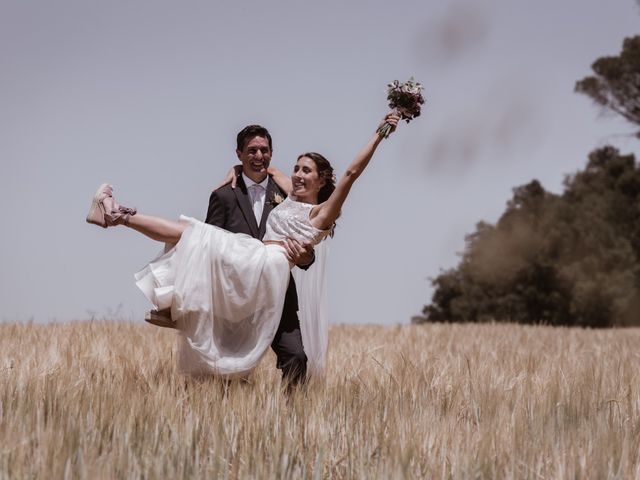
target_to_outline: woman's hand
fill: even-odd
[[[220,188],[230,183],[231,183],[231,189],[235,189],[236,187],[238,175],[239,177],[242,172],[242,165],[236,165],[231,168],[225,177],[222,183],[216,189]]]
[[[298,266],[307,266],[314,260],[315,256],[313,245],[307,242],[301,243],[294,239],[290,238],[286,238],[284,245],[283,245],[286,251],[286,256],[289,261]]]
[[[392,133],[396,130],[398,123],[401,117],[398,113],[392,111],[387,113],[377,129],[377,133],[381,134],[382,127],[386,125],[390,125],[390,129],[386,137]]]

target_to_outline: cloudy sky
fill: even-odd
[[[289,171],[298,153],[311,150],[323,152],[341,172],[386,112],[384,88],[389,81],[414,76],[425,85],[428,104],[423,115],[382,145],[371,166],[353,190],[332,243],[329,268],[331,315],[333,323],[406,323],[430,299],[430,278],[455,265],[465,237],[479,220],[496,221],[514,187],[537,177],[549,191],[560,191],[563,177],[582,167],[590,150],[607,142],[639,155],[638,142],[624,135],[633,129],[619,120],[601,115],[587,98],[573,93],[574,82],[590,73],[590,65],[598,56],[618,54],[624,37],[640,33],[640,8],[634,0],[520,0],[311,2],[286,0],[268,2],[158,1],[0,1],[0,197],[4,204],[0,278],[0,319],[45,321],[113,317],[142,321],[147,302],[134,285],[133,276],[162,246],[124,229],[103,230],[83,222],[94,191],[104,180],[115,184],[118,199],[147,213],[173,217],[183,214],[204,218],[210,193],[235,160],[235,135],[246,123],[267,125],[274,138],[274,165]]]

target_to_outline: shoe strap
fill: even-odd
[[[126,226],[130,225],[129,224],[130,217],[136,214],[138,209],[134,208],[136,207],[132,208],[121,206],[119,206],[118,210],[121,215],[122,213],[123,217],[123,224]]]

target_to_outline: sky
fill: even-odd
[[[561,192],[564,177],[584,167],[589,151],[608,143],[639,156],[639,142],[627,135],[634,127],[603,113],[586,97],[573,92],[575,82],[588,74],[596,57],[619,54],[624,37],[640,34],[640,6],[633,0],[522,0],[306,2],[294,0],[226,2],[200,1],[0,1],[0,197],[4,206],[0,254],[0,320],[39,322],[111,318],[141,322],[148,305],[132,278],[163,246],[124,228],[102,230],[84,221],[94,191],[101,182],[113,183],[118,201],[146,213],[175,218],[182,214],[204,219],[210,193],[235,161],[235,135],[246,124],[266,125],[274,139],[273,165],[290,172],[298,153],[321,151],[341,174],[387,110],[384,87],[391,81],[414,77],[426,86],[424,114],[382,143],[371,164],[352,190],[331,243],[328,268],[330,313],[332,323],[405,324],[422,309],[433,291],[429,279],[456,265],[465,239],[479,220],[497,221],[514,187],[538,178],[549,191]]]

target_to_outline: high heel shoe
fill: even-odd
[[[171,308],[161,310],[151,310],[145,314],[145,321],[149,323],[161,327],[177,329],[177,323],[172,319],[171,314]]]
[[[94,196],[91,206],[86,218],[86,222],[94,224],[104,228],[121,224],[128,225],[130,217],[137,213],[136,208],[130,208],[119,205],[113,197],[113,187],[109,184],[105,183],[100,185]]]

